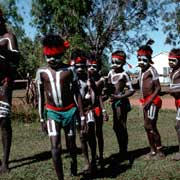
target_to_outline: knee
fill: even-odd
[[[68,137],[69,145],[70,150],[71,149],[75,149],[76,148],[75,139],[75,135],[74,136],[70,136]]]
[[[144,128],[146,132],[147,133],[154,134],[154,132],[153,128],[152,128],[148,126],[144,126]]]
[[[9,118],[2,118],[1,121],[1,128],[7,130],[11,130],[11,123]]]
[[[61,156],[62,149],[61,148],[53,147],[51,148],[52,158],[56,160],[57,159]]]

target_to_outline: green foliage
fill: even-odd
[[[17,36],[18,41],[22,40],[21,39],[25,34],[25,32],[23,28],[22,27],[23,21],[23,17],[19,14],[18,9],[16,2],[16,0],[5,0],[7,1],[3,1],[1,2],[0,0],[0,7],[3,11],[3,16],[5,17],[7,24],[8,28]]]
[[[34,18],[34,22],[37,27],[43,34],[52,31],[60,32],[63,35],[67,36],[71,36],[75,33],[81,33],[82,31],[81,18],[89,13],[91,6],[91,1],[89,0],[86,1],[76,0],[32,0],[32,11],[31,11]]]
[[[166,35],[166,43],[175,46],[179,44],[180,44],[180,35],[179,37],[180,29],[180,2],[177,0],[166,0],[161,6],[161,17],[163,21],[162,22],[163,30]]]
[[[35,77],[35,74],[36,70],[39,66],[43,64],[42,49],[39,39],[36,39],[33,41],[30,39],[26,37],[23,40],[22,38],[22,43],[20,43],[20,51],[22,55],[20,60],[19,69],[18,67],[18,72],[21,78],[26,78],[28,72],[32,77]]]

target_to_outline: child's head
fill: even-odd
[[[61,63],[62,61],[62,57],[64,54],[67,48],[69,48],[69,44],[68,42],[63,40],[60,36],[61,35],[55,34],[49,34],[45,36],[43,40],[43,53],[47,62],[51,67],[55,67]]]
[[[80,49],[74,49],[71,55],[71,65],[74,65],[75,68],[77,73],[86,73],[87,69],[87,59],[86,55],[84,51]]]
[[[90,59],[87,61],[88,71],[92,76],[93,74],[98,72],[99,68],[98,67],[97,61],[94,55],[91,55]]]
[[[126,63],[126,55],[124,51],[118,50],[120,51],[116,51],[112,53],[111,59],[112,69],[118,69],[123,67]]]
[[[148,44],[141,46],[138,50],[137,52],[138,64],[139,67],[144,68],[148,66],[150,65],[148,64],[153,64],[152,57],[153,50],[152,49]]]
[[[169,66],[174,69],[176,69],[180,67],[180,48],[177,49],[173,48],[169,53],[168,59],[169,61]]]

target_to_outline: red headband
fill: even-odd
[[[144,50],[140,49],[140,51],[139,49],[137,53],[139,54],[137,55],[144,56],[142,55],[147,56],[151,56],[152,54],[152,52],[147,50]]]
[[[112,55],[112,58],[116,58],[120,60],[125,60],[125,57],[118,55]]]
[[[180,57],[180,56],[172,55],[171,54],[168,56],[169,59],[173,58],[171,59],[175,58],[179,59]]]
[[[89,64],[96,64],[98,63],[94,60],[90,61],[89,60]]]
[[[43,53],[46,55],[55,55],[63,53],[65,48],[61,46],[59,47],[49,47],[47,46],[43,48]]]
[[[70,43],[68,41],[64,41],[63,46],[53,47],[45,46],[43,49],[43,53],[46,55],[53,55],[51,56],[63,53],[65,50],[66,48],[67,50],[70,46]]]
[[[82,57],[78,57],[74,59],[75,63],[76,64],[80,64],[81,63],[86,64],[86,58]]]

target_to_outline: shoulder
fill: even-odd
[[[40,73],[48,71],[48,67],[44,66],[43,67],[39,67],[36,72],[36,73]]]
[[[13,33],[9,32],[8,32],[4,34],[3,37],[4,38],[10,38],[8,39],[12,40],[16,39],[16,37]]]

